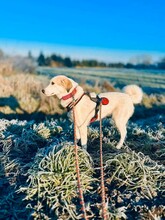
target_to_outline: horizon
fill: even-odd
[[[91,60],[93,59],[101,62],[110,63],[135,63],[137,62],[133,60],[136,60],[143,59],[143,57],[150,57],[150,58],[153,64],[161,60],[165,55],[163,52],[150,51],[150,52],[146,51],[142,51],[128,50],[130,51],[124,50],[114,50],[99,48],[76,47],[75,46],[71,47],[72,46],[59,45],[49,44],[26,42],[20,42],[7,40],[0,40],[0,48],[6,55],[13,56],[27,56],[30,51],[34,57],[38,57],[41,52],[46,56],[49,56],[53,54],[61,55],[63,57],[69,57],[73,60],[82,60],[86,59]]]
[[[38,1],[27,0],[14,2],[11,0],[6,0],[1,3],[2,11],[0,15],[1,30],[0,35],[0,48],[6,53],[12,55],[26,55],[30,50],[35,57],[42,51],[46,55],[53,53],[64,56],[68,56],[72,59],[95,59],[99,61],[109,62],[128,62],[142,56],[151,56],[152,62],[156,62],[165,56],[165,46],[164,42],[165,36],[165,30],[163,26],[165,19],[163,12],[165,4],[163,0],[154,1],[144,0],[139,0],[137,3],[130,0],[112,2],[107,0],[100,1],[96,0],[87,1],[87,0],[77,2],[73,0],[69,2],[65,0],[61,2],[50,0],[40,2]]]

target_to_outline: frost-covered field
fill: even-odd
[[[86,90],[98,92],[116,89],[119,90],[126,84],[134,83],[142,86],[145,93],[142,104],[137,106],[135,113],[128,124],[128,135],[122,150],[115,149],[119,136],[111,118],[103,119],[103,152],[105,168],[105,181],[109,219],[165,219],[165,213],[165,93],[165,73],[145,73],[130,70],[125,72],[107,69],[103,70],[97,69],[64,69],[42,69],[41,74],[37,75],[27,75],[23,73],[19,73],[8,76],[1,76],[2,88],[0,92],[0,202],[0,219],[81,219],[79,202],[77,196],[75,163],[73,149],[73,126],[69,121],[66,116],[65,110],[60,108],[58,101],[54,98],[45,98],[39,91],[47,84],[50,77],[55,74],[66,74],[81,83]],[[99,157],[99,123],[94,123],[89,127],[88,136],[88,153],[79,148],[79,155],[82,183],[86,205],[86,209],[90,219],[101,219],[101,211]]]
[[[164,92],[165,94],[165,71],[163,70],[157,71],[159,70],[151,70],[153,71],[146,70],[142,70],[122,69],[108,68],[104,69],[96,68],[82,68],[74,69],[62,68],[60,69],[56,68],[52,68],[46,67],[48,68],[38,68],[38,72],[40,73],[49,75],[51,77],[55,75],[53,74],[64,74],[74,78],[79,82],[84,81],[93,85],[96,85],[100,83],[100,82],[109,81],[115,85],[115,87],[119,87],[120,88],[125,85],[130,84],[137,84],[144,88],[143,89],[143,90],[148,93],[153,92],[159,92],[157,93]]]

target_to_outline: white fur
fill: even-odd
[[[125,86],[123,89],[124,92],[130,96],[134,104],[137,104],[141,102],[142,101],[143,93],[141,88],[136,85],[127,85],[129,86]]]
[[[102,118],[111,115],[113,119],[120,134],[120,140],[116,147],[116,148],[120,149],[122,146],[126,136],[127,132],[126,125],[129,119],[132,115],[134,111],[134,107],[133,103],[140,103],[142,99],[143,92],[138,86],[134,85],[129,85],[124,88],[125,93],[115,92],[100,93],[98,97],[105,97],[109,99],[109,105],[102,105]],[[76,135],[77,139],[81,139],[81,145],[86,148],[87,146],[87,127],[90,123],[91,118],[94,116],[95,112],[96,102],[91,101],[89,97],[85,95],[75,107],[76,123]],[[64,76],[55,76],[51,81],[49,85],[43,90],[44,94],[48,96],[55,95],[61,100],[61,106],[65,107],[74,100],[70,98],[66,100],[62,100],[61,98],[69,93],[77,86],[77,92],[74,96],[74,99],[79,99],[84,92],[82,88],[76,82],[71,79]],[[61,78],[65,80],[70,80],[72,87],[69,92],[62,86],[59,82]],[[73,115],[71,110],[70,114],[71,120]],[[54,83],[52,86],[52,81]],[[55,83],[58,81],[58,84]]]

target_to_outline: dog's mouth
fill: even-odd
[[[54,93],[48,94],[44,93],[46,96],[52,96],[57,94]]]
[[[47,94],[44,89],[42,89],[42,93],[47,96],[51,96],[56,95],[56,94],[52,92],[51,94]]]

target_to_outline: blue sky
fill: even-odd
[[[11,53],[26,53],[30,48],[35,55],[41,50],[46,53],[56,52],[78,58],[97,58],[101,60],[125,60],[137,55],[144,54],[151,54],[155,59],[165,55],[165,0],[77,0],[1,0],[0,5],[0,48]]]

